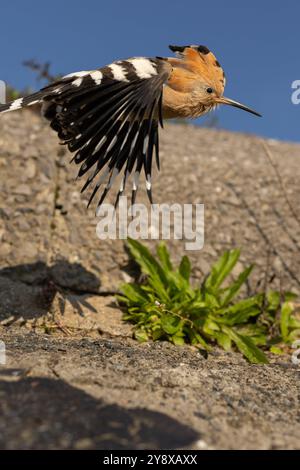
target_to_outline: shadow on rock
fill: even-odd
[[[84,449],[171,449],[190,446],[196,441],[199,436],[194,430],[163,414],[142,408],[126,409],[114,404],[109,405],[62,381],[45,378],[25,378],[18,381],[0,381],[0,413],[2,417],[0,424],[0,449]],[[9,375],[10,371],[6,369],[5,374]]]
[[[62,314],[64,313],[65,305],[65,298],[66,294],[75,294],[74,296],[68,295],[68,299],[72,304],[75,310],[78,314],[83,315],[83,306],[93,312],[93,307],[88,303],[86,295],[80,299],[81,294],[93,294],[99,292],[100,285],[100,281],[95,275],[84,268],[81,264],[75,263],[71,263],[65,260],[60,260],[50,267],[43,262],[19,265],[11,267],[7,267],[0,270],[0,321],[11,316],[21,316],[25,319],[36,318],[46,314],[50,310],[56,294],[62,294],[59,298],[59,307]]]

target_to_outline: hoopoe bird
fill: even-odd
[[[151,180],[153,153],[159,170],[159,126],[163,127],[163,120],[175,118],[194,118],[204,115],[221,104],[233,106],[258,116],[260,114],[238,102],[224,97],[225,75],[220,64],[212,52],[206,46],[168,46],[177,56],[172,58],[166,57],[147,58],[139,57],[116,61],[102,68],[69,74],[31,95],[0,106],[0,114],[41,103],[42,107],[42,114],[50,123],[51,128],[57,132],[59,138],[75,156],[70,160],[79,165],[78,177],[87,176],[82,192],[91,186],[92,190],[88,203],[88,207],[103,184],[103,192],[98,201],[97,208],[102,204],[116,177],[120,175],[121,181],[116,204],[123,193],[130,175],[132,174],[132,205],[135,201],[141,170],[145,172],[146,188],[150,202],[152,203]]]

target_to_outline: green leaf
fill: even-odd
[[[179,272],[183,279],[185,279],[188,283],[190,279],[191,269],[191,264],[189,258],[186,256],[184,256],[181,261],[179,268]]]
[[[152,331],[151,335],[153,340],[155,341],[163,337],[165,333],[160,327],[158,328],[152,329]]]
[[[205,334],[212,335],[217,331],[220,331],[220,328],[216,322],[209,317],[205,320],[203,327],[203,330]]]
[[[146,246],[142,245],[139,241],[128,238],[127,242],[131,253],[133,257],[140,266],[145,274],[159,276],[162,282],[166,283],[167,281],[164,271],[161,266],[152,255]]]
[[[231,344],[232,342],[228,335],[225,334],[221,332],[215,332],[215,337],[219,346],[222,347],[225,351],[229,352],[231,349]]]
[[[233,326],[242,324],[248,322],[250,318],[260,316],[261,312],[260,308],[257,307],[253,307],[246,310],[237,311],[237,312],[224,315],[223,317],[219,319],[219,322],[225,324],[229,326]]]
[[[245,312],[254,307],[256,307],[261,308],[262,304],[262,300],[263,298],[262,294],[260,294],[245,299],[237,302],[233,305],[226,309],[226,312],[229,314],[246,311]]]
[[[262,296],[254,296],[254,297],[243,300],[233,305],[226,309],[223,315],[219,320],[221,322],[231,326],[238,324],[248,322],[249,318],[257,316],[261,314],[261,302]]]
[[[284,301],[288,302],[290,301],[294,301],[298,298],[297,294],[288,291],[283,293]]]
[[[140,342],[147,342],[149,339],[149,337],[145,329],[140,328],[142,329],[136,329],[134,333],[135,338]]]
[[[299,320],[295,317],[292,315],[291,315],[289,323],[290,329],[299,329],[300,327],[300,318]]]
[[[230,274],[237,262],[240,256],[240,250],[236,249],[237,250],[228,251],[223,254],[212,268],[211,274],[208,277],[206,281],[205,286],[214,290],[218,289],[222,284],[226,277]]]
[[[164,331],[168,334],[173,335],[182,327],[182,323],[181,319],[177,316],[167,313],[166,313],[162,315],[161,320],[161,326]]]
[[[220,304],[218,298],[214,295],[210,293],[206,292],[205,293],[205,300],[204,298],[207,307],[211,309],[218,309],[220,308]]]
[[[288,339],[288,344],[292,344],[295,341],[299,339],[300,339],[300,327],[299,329],[295,329],[289,334]]]
[[[130,302],[135,303],[142,304],[146,302],[147,301],[147,297],[141,288],[141,287],[136,284],[123,284],[121,287],[121,292],[125,295],[123,296],[118,296],[122,303],[123,302],[129,303],[125,299],[127,298]]]
[[[223,326],[222,328],[223,332],[227,334],[236,345],[240,351],[251,363],[255,363],[260,364],[258,363],[266,364],[269,362],[267,358],[263,352],[255,345],[251,338],[241,335],[234,331],[234,329]]]
[[[226,294],[223,298],[222,303],[223,306],[228,305],[231,301],[237,294],[241,288],[244,283],[245,283],[252,271],[255,265],[251,265],[245,269],[238,277],[236,281],[234,282],[225,290]]]
[[[267,310],[270,311],[277,311],[280,306],[281,296],[279,292],[275,291],[269,291],[267,294]]]
[[[251,338],[256,345],[260,345],[265,346],[267,343],[267,339],[265,331],[265,329],[263,326],[259,326],[256,324],[249,324],[239,325],[235,327],[236,331],[243,336],[247,336]]]
[[[185,344],[185,340],[184,335],[179,332],[179,333],[176,334],[171,336],[172,342],[176,345],[181,346]]]
[[[187,329],[186,330],[189,337],[192,345],[197,346],[201,345],[204,349],[208,350],[210,349],[207,343],[203,338],[195,329],[191,327],[187,327]]]
[[[165,271],[172,271],[173,269],[173,267],[170,258],[169,253],[164,243],[160,243],[157,248],[157,254],[160,261]]]
[[[282,337],[285,342],[288,342],[289,330],[289,325],[292,312],[293,314],[294,307],[292,303],[288,302],[284,302],[281,309],[280,324],[280,328]]]
[[[282,349],[275,346],[273,346],[270,348],[270,352],[277,355],[281,355],[285,353],[284,352]]]

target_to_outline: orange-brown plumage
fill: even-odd
[[[214,85],[214,87],[220,95],[223,94],[225,82],[224,79],[224,73],[222,68],[213,53],[210,51],[204,54],[199,51],[199,49],[192,48],[200,46],[190,46],[185,48],[182,54],[182,59],[168,59],[168,62],[174,65],[174,70],[175,76],[178,72],[178,67],[191,73],[195,80],[200,79]]]
[[[210,111],[220,104],[225,104],[234,106],[257,115],[259,114],[244,105],[230,99],[223,97],[224,90],[226,82],[224,71],[213,53],[205,46],[170,46],[170,49],[177,54],[178,58],[167,58],[163,59],[170,65],[170,75],[164,87],[163,96],[163,115],[165,119],[180,117],[189,117],[193,118],[198,117]]]
[[[172,68],[170,74],[168,81],[164,87],[163,114],[165,118],[184,117],[197,117],[207,112],[217,105],[216,99],[222,98],[225,84],[225,76],[222,68],[213,53],[204,46],[189,46],[183,47],[171,46],[169,47],[178,54],[179,58],[167,58],[165,59]],[[214,90],[211,94],[206,92],[210,89]]]

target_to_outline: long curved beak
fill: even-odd
[[[232,106],[243,110],[255,115],[259,117],[261,117],[263,116],[250,108],[240,103],[225,97],[221,97],[217,99],[217,101],[218,103]]]

